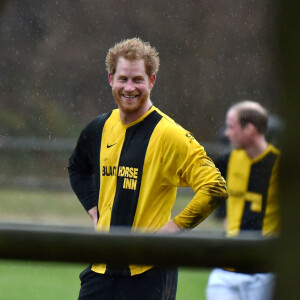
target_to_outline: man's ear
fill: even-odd
[[[247,133],[248,135],[252,135],[257,132],[257,130],[255,126],[251,123],[250,122],[246,124],[244,128],[244,129]]]
[[[108,76],[110,86],[114,85],[113,84],[113,74],[109,73]]]
[[[149,78],[149,84],[151,89],[152,89],[155,83],[156,79],[156,75],[154,72]]]

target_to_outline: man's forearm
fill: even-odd
[[[74,171],[73,169],[69,168],[68,171],[69,171],[69,175],[71,186],[74,192],[81,203],[87,212],[92,208],[97,205],[98,196],[96,184],[94,175],[88,175],[78,172]]]
[[[94,228],[96,231],[97,227],[98,219],[97,206],[92,207],[89,211],[88,209],[88,213],[92,219]]]
[[[162,232],[171,233],[176,233],[182,230],[173,220],[171,220],[158,230],[159,233],[164,233]]]

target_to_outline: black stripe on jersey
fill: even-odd
[[[150,138],[157,124],[161,120],[162,116],[155,111],[154,111],[146,117],[143,121],[127,129],[124,142],[121,153],[119,162],[119,166],[123,166],[135,168],[138,168],[138,176],[136,185],[136,189],[123,189],[124,177],[119,176],[119,172],[118,171],[117,186],[112,211],[110,226],[122,226],[131,227],[133,222],[139,197],[144,161]],[[105,274],[122,275],[130,276],[130,271],[129,267],[123,267],[111,265],[107,265]]]
[[[99,219],[98,200],[99,196],[100,186],[100,154],[99,156],[101,146],[101,142],[102,138],[103,128],[107,120],[110,116],[112,112],[112,111],[109,112],[104,114],[100,116],[96,123],[94,132],[93,133],[94,136],[92,137],[93,145],[93,150],[95,162],[96,170],[95,169],[96,177],[97,198],[97,211],[98,221]]]
[[[72,188],[85,209],[88,210],[98,204],[100,184],[100,167],[99,154],[103,128],[105,123],[111,114],[109,111],[108,113],[100,115],[91,121],[81,133],[75,149],[70,157],[68,171]]]
[[[163,117],[155,111],[154,111],[146,117],[143,121],[127,129],[124,142],[121,153],[119,163],[119,167],[124,166],[138,169],[138,176],[135,190],[131,189],[124,189],[123,187],[124,177],[118,176],[117,181],[116,193],[113,206],[110,226],[131,226],[133,222],[138,201],[143,170],[144,161],[149,141],[153,131],[160,120]]]
[[[273,167],[277,157],[277,155],[271,152],[263,159],[257,163],[252,165],[248,187],[248,191],[251,192],[257,193],[262,195],[262,208],[261,212],[255,212],[251,211],[250,207],[251,203],[247,201],[245,202],[245,206],[241,223],[241,230],[262,230],[263,221],[265,214],[267,202],[269,183],[271,176]]]
[[[95,125],[94,129],[92,133],[93,135],[91,138],[93,149],[94,164],[93,164],[96,168],[95,173],[97,174],[96,179],[97,190],[99,193],[100,185],[100,154],[99,156],[100,151],[102,136],[103,128],[105,124],[105,123],[110,116],[112,112],[112,111],[109,112],[99,116],[95,121]],[[99,195],[98,194],[97,201],[99,197]],[[98,200],[97,203],[98,205]]]

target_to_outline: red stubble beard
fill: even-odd
[[[130,99],[126,99],[122,96],[124,95],[131,96],[138,94],[136,93],[125,93],[121,91],[112,90],[113,96],[120,110],[125,113],[134,113],[138,111],[146,102],[149,96],[149,93],[139,94],[136,98]]]

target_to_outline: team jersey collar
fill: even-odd
[[[250,158],[246,151],[243,149],[236,149],[232,151],[240,154],[241,155],[245,156],[245,160],[246,159],[252,164],[254,164],[259,161],[264,157],[266,156],[272,151],[273,147],[272,145],[268,143],[268,146],[266,150],[262,153],[256,157],[254,159]]]
[[[259,161],[264,157],[270,152],[272,147],[271,144],[268,143],[268,146],[266,150],[258,156],[253,159],[252,162],[254,163],[258,161]]]
[[[124,128],[128,128],[133,126],[140,122],[144,119],[155,110],[156,110],[155,106],[153,104],[152,107],[142,116],[138,119],[133,122],[126,125],[121,122],[121,118],[120,121],[121,123]],[[118,110],[118,115],[119,113],[119,108]]]

